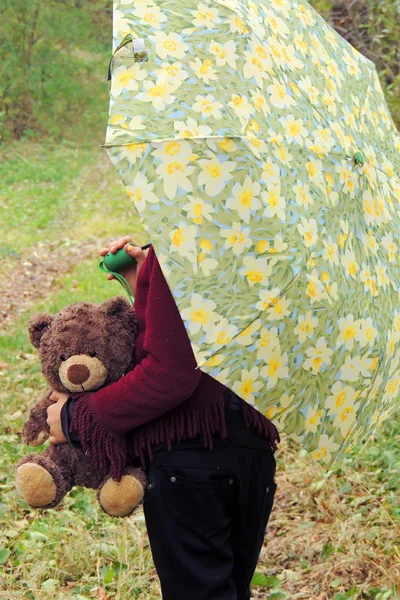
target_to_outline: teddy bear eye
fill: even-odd
[[[97,355],[97,353],[93,351],[88,353],[90,357],[96,357]]]
[[[61,354],[60,357],[61,361],[66,361],[67,359],[67,358],[65,354]]]

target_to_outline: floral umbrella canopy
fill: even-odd
[[[149,235],[188,331],[199,366],[257,408],[308,449],[326,468],[375,428],[395,410],[400,386],[400,293],[399,267],[400,139],[390,116],[374,65],[349,45],[303,0],[114,0],[114,54],[110,66],[110,117],[105,144]]]

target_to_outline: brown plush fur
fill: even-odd
[[[43,372],[51,389],[62,392],[94,391],[117,380],[134,367],[134,353],[137,325],[134,311],[125,298],[110,298],[100,305],[82,302],[68,306],[55,316],[40,314],[30,319],[29,334],[32,344],[38,349]],[[69,491],[76,485],[98,490],[97,498],[103,510],[113,516],[128,516],[143,499],[145,477],[142,471],[128,466],[120,482],[115,482],[99,470],[83,450],[74,448],[69,444],[48,445],[43,454],[27,455],[18,462],[16,481],[17,487],[27,503],[34,507],[48,508],[56,506]],[[22,437],[25,443],[34,446],[42,445],[49,436],[49,428],[47,424],[47,408],[52,404],[49,391],[31,410],[28,419],[23,428]]]

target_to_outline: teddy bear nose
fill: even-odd
[[[68,368],[67,377],[70,382],[74,384],[81,384],[88,380],[90,376],[90,371],[85,365],[81,364],[73,364]]]

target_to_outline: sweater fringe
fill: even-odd
[[[155,423],[151,422],[136,429],[129,434],[127,439],[128,453],[128,460],[133,461],[139,459],[142,467],[145,471],[149,462],[153,461],[153,447],[164,443],[169,451],[171,451],[173,442],[178,442],[185,439],[194,439],[200,435],[205,448],[213,450],[213,435],[219,434],[222,440],[228,436],[225,415],[225,401],[222,397],[207,405],[202,404],[186,406],[180,406],[166,414]],[[281,440],[276,426],[262,414],[247,403],[242,402],[242,414],[246,427],[252,429],[269,441],[272,452],[277,451],[277,445]]]
[[[166,444],[168,451],[171,451],[173,442],[178,442],[185,439],[192,439],[201,436],[205,448],[213,450],[213,443],[212,434],[219,433],[222,440],[228,436],[225,419],[225,404],[222,396],[209,405],[199,404],[186,406],[182,405],[172,410],[154,423],[152,422],[134,430],[127,437],[128,455],[128,460],[132,461],[139,458],[142,468],[146,470],[147,464],[153,460],[153,449],[154,445]]]
[[[103,427],[93,416],[86,401],[83,398],[75,403],[70,429],[77,432],[84,451],[92,459],[95,464],[105,475],[109,475],[116,481],[120,481],[124,470],[128,463],[127,441],[125,437],[118,437],[112,434]]]
[[[179,406],[155,421],[144,425],[130,432],[127,437],[118,437],[106,430],[104,426],[95,419],[85,398],[78,399],[75,404],[70,429],[77,432],[84,451],[104,474],[109,475],[116,481],[120,481],[126,466],[139,460],[144,471],[153,459],[153,447],[164,443],[171,452],[173,443],[201,436],[205,448],[213,450],[213,435],[219,434],[221,439],[225,439],[228,435],[225,416],[226,404],[223,396],[210,403],[189,403]],[[261,413],[244,401],[242,407],[242,415],[246,427],[252,429],[269,441],[271,449],[274,453],[280,440],[277,427]]]

